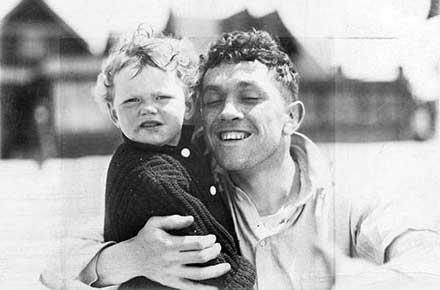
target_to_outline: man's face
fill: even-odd
[[[241,62],[237,64],[222,64],[207,71],[203,79],[202,92],[202,118],[208,144],[213,150],[217,160],[222,167],[229,171],[235,171],[255,168],[255,166],[274,166],[283,156],[283,149],[290,144],[290,135],[283,134],[283,129],[286,123],[290,120],[286,101],[282,97],[279,85],[274,77],[274,72],[258,61],[252,62]]]
[[[159,146],[164,145],[176,145],[179,141],[183,122],[186,111],[184,90],[182,85],[175,72],[166,72],[154,67],[148,66],[144,67],[134,78],[133,76],[137,70],[133,65],[121,70],[114,78],[114,99],[109,111],[114,122],[129,139],[142,143],[155,145]]]

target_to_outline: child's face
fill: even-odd
[[[108,109],[111,117],[116,126],[130,139],[137,142],[160,146],[165,145],[177,145],[180,139],[181,131],[184,119],[191,117],[192,109],[192,103],[185,102],[185,96],[183,84],[177,77],[175,72],[163,71],[157,68],[149,66],[144,67],[134,78],[132,76],[136,73],[137,69],[132,65],[121,70],[114,78],[114,97],[113,104],[109,105]]]

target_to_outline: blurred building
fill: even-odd
[[[57,156],[107,153],[111,151],[117,139],[115,131],[98,110],[91,97],[91,89],[101,64],[101,57],[92,55],[86,42],[68,25],[42,0],[23,0],[2,19],[0,30],[1,57],[0,62],[0,152],[2,158],[30,158],[43,159]]]
[[[92,54],[86,42],[42,0],[23,0],[3,18],[0,27],[0,158],[34,158],[43,160],[49,157],[71,157],[94,154],[110,154],[120,140],[120,134],[92,100],[92,89],[103,58],[116,39],[116,35],[109,35],[107,47],[101,56]],[[305,103],[307,112],[304,125],[301,130],[317,141],[359,141],[396,140],[413,138],[426,139],[434,135],[436,110],[435,102],[420,102],[410,91],[405,77],[401,70],[395,80],[369,82],[345,78],[342,70],[330,67],[317,60],[286,27],[276,11],[260,17],[254,17],[245,10],[224,19],[214,20],[185,18],[177,16],[170,12],[164,33],[190,38],[200,52],[222,32],[235,30],[264,29],[277,36],[280,43],[295,63],[301,76],[300,97]],[[324,46],[321,50],[331,49]]]

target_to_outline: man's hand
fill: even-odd
[[[221,248],[214,235],[198,236],[173,236],[167,233],[167,230],[175,230],[187,227],[193,223],[193,217],[173,215],[164,217],[152,217],[134,238],[107,248],[102,251],[97,261],[97,269],[100,285],[116,285],[138,276],[143,276],[167,286],[180,289],[215,289],[215,287],[204,285],[189,280],[203,280],[221,276],[230,270],[230,265],[226,263],[204,267],[194,267],[185,265],[196,263],[204,263],[217,257],[220,253]]]

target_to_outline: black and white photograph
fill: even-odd
[[[217,290],[440,290],[440,0],[107,0],[1,0],[0,13],[0,289],[11,290],[117,290]]]

